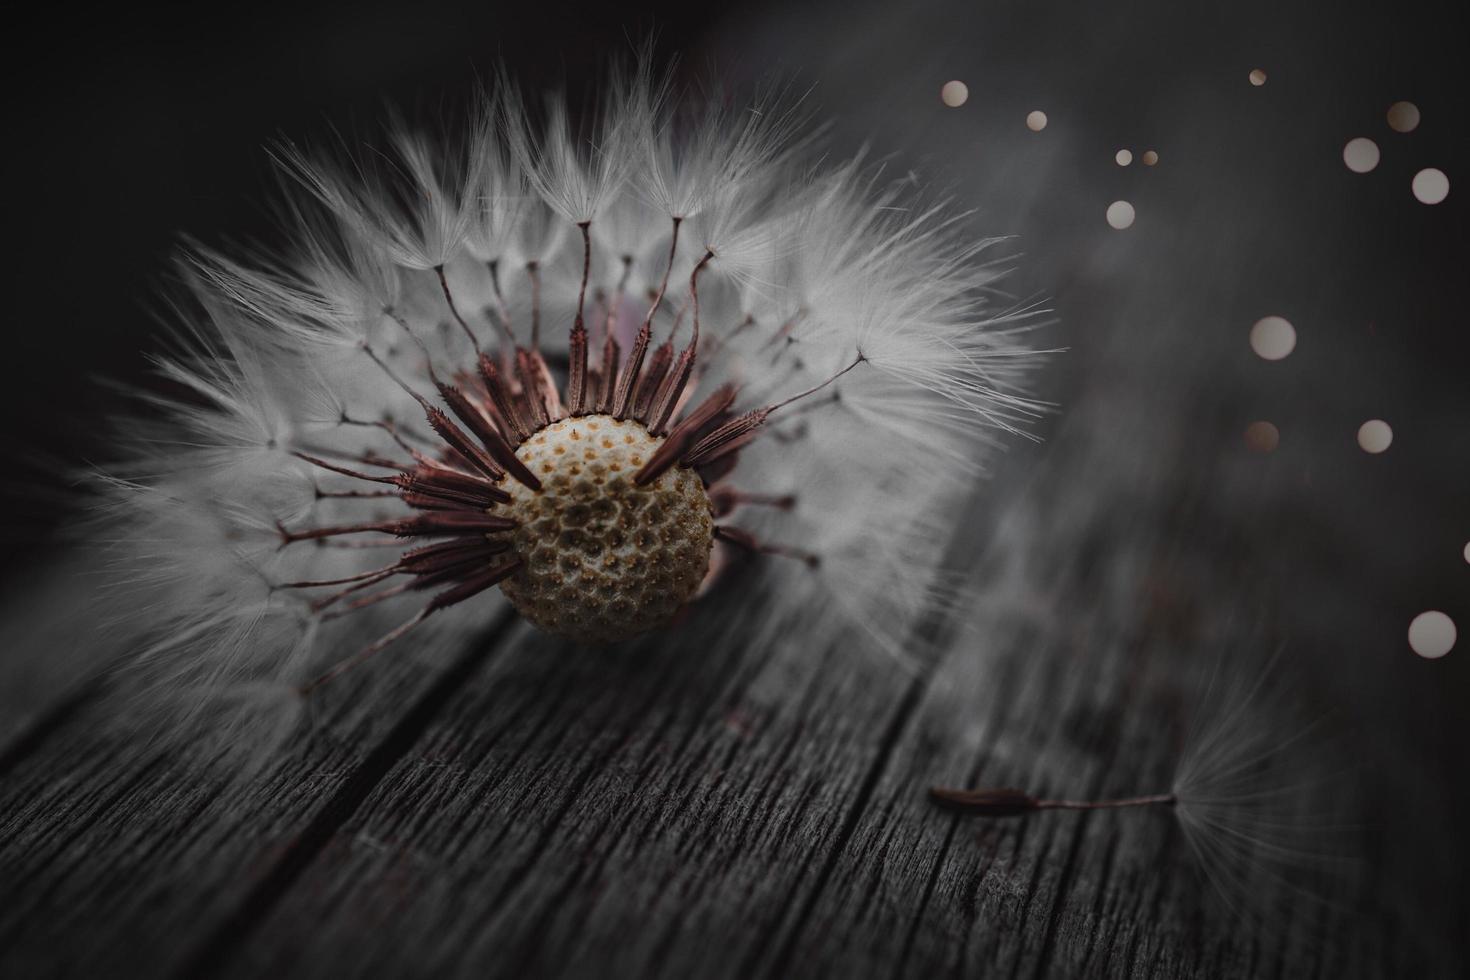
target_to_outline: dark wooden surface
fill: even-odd
[[[1178,753],[1189,659],[1231,642],[1258,644],[1274,627],[1246,555],[1228,559],[1231,524],[1202,489],[1237,481],[1232,462],[1214,466],[1158,417],[1090,412],[1062,425],[1034,467],[1012,466],[955,542],[975,599],[917,626],[914,650],[932,649],[913,670],[851,649],[790,644],[718,659],[659,643],[607,655],[560,648],[503,614],[465,647],[387,655],[334,690],[305,734],[248,779],[226,779],[208,759],[138,739],[113,719],[114,706],[83,691],[13,736],[0,781],[0,973],[7,977],[74,976],[1211,976],[1455,976],[1454,942],[1435,926],[1446,896],[1394,885],[1394,857],[1363,850],[1363,888],[1263,931],[1232,916],[1212,895],[1168,811],[1047,813],[1023,820],[971,820],[933,808],[923,795],[930,784],[1019,784],[1054,795],[1122,794],[1167,788]],[[1267,873],[1240,868],[1258,898],[1279,887]],[[1152,449],[1142,460],[1117,455],[1116,432]]]

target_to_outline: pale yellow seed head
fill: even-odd
[[[586,644],[612,643],[664,625],[694,594],[708,571],[714,528],[710,499],[697,473],[674,466],[646,487],[634,486],[633,477],[663,442],[635,421],[619,421],[604,414],[555,421],[529,438],[515,453],[543,484],[536,492],[507,477],[501,485],[513,498],[495,510],[519,522],[509,535],[524,566],[500,586],[521,615],[544,631]]]

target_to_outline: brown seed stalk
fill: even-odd
[[[931,787],[928,796],[937,805],[971,815],[997,817],[1018,816],[1041,810],[1054,809],[1077,810],[1094,810],[1149,806],[1174,806],[1178,798],[1172,793],[1089,801],[1040,798],[1021,790],[1012,788],[986,788],[971,790]]]

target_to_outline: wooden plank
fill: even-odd
[[[882,775],[858,834],[835,862],[830,881],[793,929],[780,969],[841,974],[1033,976],[1233,976],[1308,975],[1321,952],[1278,946],[1262,952],[1253,934],[1213,905],[1168,811],[1048,813],[1025,820],[976,820],[921,810],[917,802],[930,784],[1020,785],[1046,795],[1097,798],[1168,790],[1182,720],[1176,688],[1182,673],[1169,613],[1150,602],[1149,584],[1185,573],[1163,529],[1118,540],[1099,536],[1100,526],[1132,526],[1132,509],[1168,497],[1161,479],[1172,463],[1166,457],[1121,479],[1091,458],[1090,506],[1083,511],[1030,495],[1009,517],[984,571],[986,603],[974,612],[975,633],[944,660],[888,771]],[[1221,623],[1201,623],[1190,627],[1207,635]],[[1235,638],[1253,643],[1257,637],[1237,626]],[[1328,975],[1376,975],[1371,969]],[[1092,455],[1073,446],[1075,462]],[[1057,623],[1057,609],[1069,610],[1067,622]],[[1045,487],[1066,486],[1049,474]],[[1262,876],[1258,888],[1276,887]]]
[[[877,683],[892,665],[847,661],[840,649],[756,651],[713,663],[673,644],[617,656],[549,649],[542,637],[530,635],[464,692],[426,738],[419,759],[398,768],[282,905],[246,943],[235,973],[295,969],[337,973],[536,972],[556,966],[634,973],[663,956],[685,922],[719,944],[723,927],[756,936],[773,928],[793,880],[818,873],[811,857],[840,836],[843,802],[858,793],[873,756],[885,749],[885,726],[870,727],[895,709],[887,685]],[[399,936],[437,937],[433,943],[361,942],[363,923],[374,923]],[[599,942],[568,942],[582,915],[594,919]],[[738,923],[723,916],[722,893],[753,913]],[[804,862],[782,864],[794,839],[812,843]]]
[[[100,975],[157,977],[207,964],[220,934],[231,934],[275,902],[325,839],[412,743],[447,696],[488,657],[510,619],[503,613],[494,628],[476,630],[470,648],[385,659],[380,670],[350,675],[319,704],[314,732],[247,780],[234,779],[219,761],[141,737],[116,719],[117,704],[103,700],[80,706],[13,753],[12,765],[0,778],[0,972],[7,976]]]

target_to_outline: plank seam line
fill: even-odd
[[[832,847],[823,861],[816,880],[769,969],[768,976],[783,977],[790,973],[786,968],[795,952],[798,940],[859,824],[861,817],[887,768],[912,717],[923,702],[925,693],[939,671],[940,663],[951,651],[940,647],[949,640],[956,610],[948,603],[942,603],[916,624],[910,634],[912,639],[933,651],[924,664],[924,671],[912,678],[880,742],[878,751],[860,787],[856,798],[844,817]],[[957,539],[949,545],[938,576],[942,580],[948,570],[958,566],[957,558],[961,551],[961,542]],[[793,902],[801,879],[799,874],[786,903]],[[806,871],[809,861],[803,863],[802,874]],[[970,503],[979,499],[978,493]]]
[[[910,718],[921,702],[929,678],[927,674],[912,680],[885,731],[879,750],[862,783],[823,862],[812,888],[768,972],[769,977],[790,976],[787,966],[793,956],[801,934],[859,823],[861,816],[884,773]]]
[[[695,719],[705,719],[718,705],[735,703],[774,658],[774,654],[768,652],[750,664],[732,663],[729,680],[717,688],[690,716]],[[601,860],[582,874],[594,881],[601,875],[609,860],[631,831],[631,820],[610,821],[601,827],[587,845],[589,849],[601,855]],[[679,711],[670,710],[649,742],[650,750],[628,794],[629,799],[637,798],[660,768],[660,759],[652,749],[679,720]],[[572,875],[547,907],[534,931],[539,934],[554,912],[570,906],[570,897],[579,884],[578,878]],[[697,722],[690,724],[687,732],[669,756],[669,760],[683,760],[704,728]],[[702,770],[703,761],[720,742],[711,739],[696,755],[688,769],[697,776]],[[692,780],[673,810],[681,813],[700,784],[697,778]],[[740,749],[738,743],[725,746],[727,758]],[[637,838],[640,844],[646,842],[652,821]],[[579,929],[587,925],[585,916],[576,924]],[[670,786],[668,795],[673,795],[680,787]],[[658,963],[663,958],[656,953],[651,962]],[[658,970],[650,966],[649,975],[658,974]],[[603,843],[611,827],[611,839]]]
[[[244,943],[378,785],[420,739],[443,707],[500,645],[519,617],[507,607],[452,665],[418,699],[286,848],[281,857],[182,963],[173,975],[181,980],[218,973],[232,953]]]
[[[771,804],[761,808],[762,812],[758,814],[753,811],[742,822],[736,844],[732,849],[732,854],[739,854],[752,833],[762,831],[774,820],[778,818],[778,808],[774,805],[786,783],[764,783],[761,796]],[[646,971],[649,976],[668,976],[665,966],[673,954],[682,924],[675,921],[664,925],[646,965]],[[793,727],[780,741],[773,763],[770,768],[773,780],[776,773],[782,772],[804,735],[799,725]],[[737,799],[745,797],[749,788],[765,774],[754,770],[734,792]],[[735,742],[725,747],[721,769],[726,769],[744,748]],[[815,687],[815,682],[807,688],[797,717],[804,717]],[[677,806],[684,807],[693,794],[693,786]],[[742,898],[748,898],[750,893],[748,884],[742,893]],[[783,819],[792,819],[783,814]]]
[[[1050,906],[1046,911],[1045,926],[1035,965],[1031,973],[1032,980],[1038,980],[1045,975],[1051,960],[1059,924],[1062,917],[1067,896],[1087,832],[1092,813],[1085,811],[1079,814],[1066,857],[1056,883],[1055,892]],[[1043,852],[1038,858],[1038,866],[1044,866],[1047,855]],[[1018,974],[1022,960],[1018,958],[1013,976]],[[1052,839],[1058,836],[1054,831]]]
[[[1056,937],[1076,868],[1091,822],[1092,812],[1082,811],[1079,816],[1063,867],[1055,888],[1055,893],[1047,914],[1046,925],[1036,964],[1031,975],[1034,980],[1045,976],[1054,955]],[[1116,762],[1120,745],[1114,744],[1103,765],[1098,766],[1095,774],[1088,786],[1089,797],[1096,797],[1101,789],[1106,775]],[[1118,703],[1118,714],[1125,717],[1135,698],[1135,691],[1131,686],[1125,685]],[[1126,640],[1117,656],[1125,658],[1133,642]],[[1100,674],[1105,664],[1099,664],[1098,671]],[[1044,852],[1039,860],[1046,860]]]
[[[485,922],[503,916],[512,897],[530,877],[536,865],[552,843],[557,831],[575,809],[585,789],[616,755],[626,736],[626,731],[619,737],[609,739],[596,756],[574,771],[564,797],[548,821],[542,825],[533,843],[531,853],[507,874],[488,908],[494,910],[486,915]],[[569,726],[562,731],[544,763],[528,783],[527,793],[545,783],[539,774],[547,770],[560,755],[560,748],[572,734]],[[657,699],[658,691],[656,685],[641,703],[634,717],[643,716]],[[599,721],[606,721],[617,710],[615,705],[599,716]],[[508,827],[500,836],[508,832]]]
[[[1092,903],[1090,928],[1083,944],[1091,953],[1101,953],[1101,963],[1095,964],[1099,973],[1105,972],[1116,948],[1117,934],[1121,926],[1119,914],[1106,915],[1109,903],[1109,886],[1113,880],[1113,872],[1123,835],[1115,830],[1106,836],[1094,902]],[[1112,929],[1105,945],[1099,946],[1103,924],[1108,921],[1112,921]],[[1121,905],[1121,899],[1113,904]]]
[[[597,774],[603,771],[616,755],[628,747],[639,729],[636,723],[633,728],[625,729],[619,738],[602,753],[589,769],[579,775],[563,806],[538,840],[535,852],[515,873],[515,880],[497,895],[494,903],[496,919],[504,914],[506,904],[513,891],[520,888],[536,864],[546,852],[552,836],[557,832]],[[546,926],[565,905],[561,898],[578,886],[577,875],[572,875],[558,893],[558,897],[547,904],[536,918],[536,925],[527,931],[527,935],[544,936]],[[746,683],[759,673],[743,670],[735,663],[731,683],[723,686],[702,702],[694,717],[703,718],[709,710],[726,699],[738,686],[743,677]],[[587,847],[600,852],[604,856],[597,867],[580,873],[595,877],[627,830],[626,820],[614,836],[614,845],[598,845],[604,830],[599,830]],[[523,943],[515,959],[515,974],[524,975],[532,969],[538,948]],[[654,684],[648,699],[643,701],[633,717],[645,718],[660,696],[660,685]],[[647,776],[659,767],[651,758],[642,768],[631,793],[636,794]],[[671,711],[655,730],[654,742],[674,723],[677,712]],[[694,724],[673,758],[678,758],[691,742],[699,726]],[[653,976],[657,971],[650,969],[646,973]]]
[[[1167,883],[1156,879],[1152,882],[1151,893],[1141,896],[1135,906],[1132,918],[1137,923],[1156,922],[1160,920],[1160,908],[1168,890]],[[1129,939],[1124,955],[1123,974],[1129,976],[1137,976],[1140,969],[1138,958],[1140,947],[1144,944],[1145,934],[1143,928],[1137,928]],[[1176,861],[1177,824],[1171,820],[1164,835],[1156,861],[1158,867],[1173,867]],[[1148,909],[1145,915],[1144,906]]]
[[[941,847],[937,849],[921,900],[912,917],[895,963],[894,980],[902,976],[917,939],[918,934],[933,898],[944,866],[953,851],[962,821],[960,814],[952,814]],[[1009,708],[1014,702],[1012,687],[1021,669],[1016,666],[1018,658],[1011,657],[1002,666],[998,686],[998,703],[1005,707],[990,718],[979,744],[983,747],[994,742],[996,734],[1008,724],[1010,716]],[[969,769],[967,785],[977,785],[986,757],[983,750]]]

